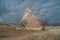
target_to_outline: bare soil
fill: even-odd
[[[37,31],[37,30],[34,31],[34,30],[20,30],[20,31],[18,31],[16,30],[16,27],[0,27],[0,40],[45,40],[45,39],[48,40],[49,39],[49,40],[55,40],[56,37],[56,40],[58,40],[60,38],[60,36],[57,36],[55,37],[55,35],[60,35],[60,27],[46,27],[46,30],[45,31]],[[52,36],[53,35],[53,37]],[[49,37],[47,38],[47,37]],[[49,38],[50,38],[50,39]]]

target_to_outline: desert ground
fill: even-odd
[[[54,26],[45,27],[45,30],[44,31],[40,30],[22,30],[18,31],[16,30],[16,26],[8,26],[10,25],[6,26],[5,27],[6,23],[3,27],[1,24],[0,29],[0,40],[60,40],[60,26],[58,26],[52,27]]]

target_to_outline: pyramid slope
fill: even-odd
[[[36,17],[30,9],[31,8],[27,8],[25,12],[19,25],[17,26],[20,27],[25,27],[25,28],[29,27],[27,28],[32,27],[32,28],[35,27],[40,27],[41,24],[40,21],[38,21],[37,17]]]

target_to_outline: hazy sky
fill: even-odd
[[[60,0],[0,0],[0,21],[3,21],[11,23],[16,23],[17,24],[22,17],[24,13],[26,8],[29,7],[30,7],[34,14],[39,18],[43,20],[46,20],[46,18],[50,19],[48,20],[48,24],[60,24]]]

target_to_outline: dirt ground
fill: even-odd
[[[8,40],[12,40],[13,39],[14,40],[26,38],[29,36],[36,35],[36,33],[39,33],[40,31],[28,30],[23,30],[17,31],[15,27],[0,27],[0,40],[6,40],[4,39]]]
[[[33,39],[31,39],[31,38],[35,37],[34,39],[37,40],[37,39],[35,39],[35,38],[37,38],[37,36],[40,36],[46,34],[46,33],[52,33],[52,34],[60,34],[60,27],[56,28],[55,27],[50,27],[49,29],[48,26],[45,31],[37,31],[37,30],[34,31],[34,30],[20,30],[20,31],[17,31],[15,27],[0,27],[0,40],[30,40],[30,39],[33,40]],[[35,36],[36,36],[36,37]],[[29,39],[30,38],[30,39]],[[39,38],[38,39],[39,39]]]

